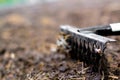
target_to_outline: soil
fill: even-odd
[[[99,73],[93,72],[89,69],[85,67],[83,67],[83,63],[79,61],[71,60],[73,59],[68,58],[63,54],[56,52],[56,41],[58,36],[59,30],[59,26],[65,24],[74,26],[79,27],[85,27],[90,26],[103,25],[120,21],[120,4],[119,6],[120,1],[118,0],[115,1],[111,0],[102,0],[98,1],[94,0],[92,2],[85,0],[68,0],[61,0],[61,1],[50,3],[36,4],[36,5],[19,8],[14,9],[6,11],[2,11],[0,14],[0,80],[99,80],[104,76]],[[115,55],[113,56],[109,55],[107,56],[113,59],[113,61],[110,61],[112,65],[111,66],[111,71],[110,80],[119,80],[120,78],[120,36],[107,36],[109,37],[117,40],[117,42],[113,44],[108,46],[109,50],[104,54],[108,54],[110,53]]]

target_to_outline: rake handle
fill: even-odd
[[[107,36],[112,35],[120,35],[120,23],[112,23],[114,24],[110,24],[103,27],[102,28],[95,31],[96,34]]]
[[[91,31],[97,34],[105,36],[114,35],[120,35],[120,23],[115,23],[111,24],[102,26],[91,27],[87,28],[82,28],[81,31]]]

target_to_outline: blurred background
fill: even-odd
[[[55,43],[57,34],[58,34],[59,26],[62,25],[66,24],[71,25],[78,27],[86,27],[98,25],[102,25],[115,22],[119,22],[120,20],[120,4],[119,6],[120,1],[118,0],[93,0],[91,1],[85,0],[42,0],[0,0],[0,34],[0,40],[1,40],[5,41],[1,43],[1,47],[2,45],[2,44],[6,47],[10,48],[20,46],[32,49],[34,48],[40,51],[47,51],[43,49],[40,48],[45,48],[49,49],[48,47],[49,44],[53,44]],[[7,44],[7,46],[4,45]],[[50,51],[48,50],[47,50],[48,52]]]
[[[10,53],[12,58],[18,59],[20,57],[16,57],[16,55],[18,55],[24,57],[24,56],[32,54],[34,57],[33,52],[35,55],[42,54],[51,54],[53,50],[54,52],[56,49],[56,41],[58,34],[60,25],[70,25],[78,27],[86,27],[99,25],[103,25],[111,23],[115,23],[120,22],[120,0],[0,0],[0,54],[4,53],[1,51],[5,51],[5,55],[0,56],[1,57],[0,61],[1,61],[0,65],[4,65],[2,66],[8,65],[9,61],[8,59],[8,63],[2,63],[7,59]],[[3,71],[1,71],[1,79],[8,77],[6,74],[7,72],[3,75]],[[119,36],[117,37],[112,37],[120,41],[120,37]],[[23,72],[20,73],[18,70],[18,75],[23,74]],[[0,68],[1,69],[5,70],[7,68]],[[29,53],[29,54],[23,54],[27,52]],[[26,74],[28,72],[27,68],[26,70]],[[14,74],[14,71],[13,73],[10,74]],[[22,51],[22,52],[19,51],[23,50]],[[5,59],[2,58],[6,57],[5,58]]]

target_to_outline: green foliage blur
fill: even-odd
[[[24,2],[28,0],[0,0],[0,7],[12,6],[15,5],[24,3],[26,3]]]
[[[26,0],[0,0],[0,4],[6,4],[17,3],[25,1]]]

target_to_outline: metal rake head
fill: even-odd
[[[71,27],[71,26],[66,25],[64,26],[59,27],[61,28],[60,37],[57,42],[59,49],[66,50],[63,52],[66,52],[71,58],[79,60],[84,62],[87,66],[92,65],[94,65],[94,68],[99,66],[100,61],[103,57],[104,56],[104,52],[107,46],[107,43],[116,41],[113,39],[109,39],[111,38],[104,37],[100,35],[95,34],[91,31],[85,31],[78,28]]]

